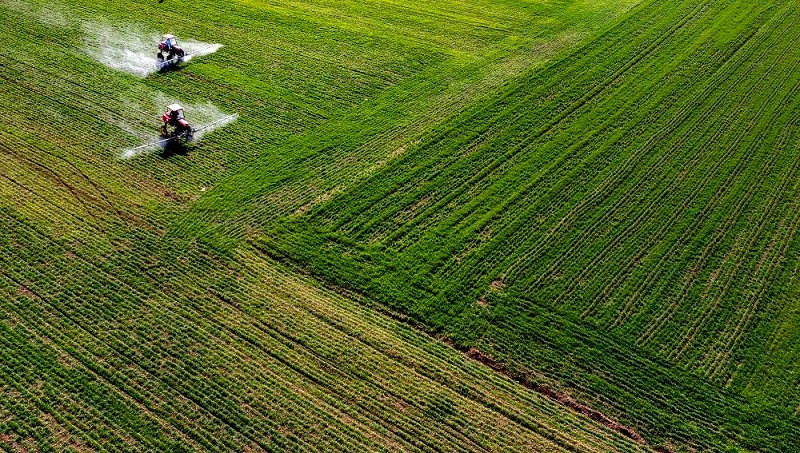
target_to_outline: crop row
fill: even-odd
[[[638,426],[650,426],[656,439],[667,431],[678,442],[732,442],[753,448],[791,448],[798,423],[783,424],[766,416],[748,425],[736,415],[741,404],[775,404],[775,412],[794,406],[795,391],[782,394],[781,404],[756,399],[744,403],[724,387],[745,388],[752,373],[737,374],[738,368],[757,369],[764,357],[747,353],[782,325],[770,312],[781,305],[771,298],[785,282],[787,254],[795,240],[793,215],[785,213],[792,199],[795,137],[793,115],[797,107],[797,7],[784,4],[757,5],[723,0],[644,6],[624,22],[571,56],[520,79],[494,101],[457,116],[364,181],[339,189],[305,214],[279,221],[257,241],[271,256],[294,263],[341,286],[367,294],[454,339],[461,347],[482,346],[526,368],[564,378],[588,396],[603,393],[603,407]],[[688,395],[708,391],[696,401],[680,396],[663,397],[667,378]],[[753,433],[763,429],[781,437],[783,447]],[[688,424],[675,426],[674,412]],[[653,375],[637,382],[645,368]]]
[[[332,441],[346,445],[367,441],[362,436],[339,438],[347,429],[320,428],[340,417],[374,436],[388,436],[410,448],[429,448],[454,442],[450,448],[495,444],[517,439],[521,447],[531,440],[521,436],[519,422],[540,433],[543,445],[569,447],[578,439],[562,440],[560,431],[553,431],[553,423],[585,424],[554,404],[529,393],[525,398],[564,420],[545,423],[501,400],[493,398],[494,411],[451,390],[412,371],[427,354],[415,348],[403,354],[402,348],[391,352],[405,357],[406,365],[384,359],[386,352],[352,343],[354,339],[320,323],[320,319],[287,312],[294,305],[272,294],[236,294],[239,285],[222,282],[210,292],[226,295],[202,298],[192,277],[186,289],[174,282],[165,286],[171,296],[143,293],[145,286],[131,287],[110,277],[80,257],[86,250],[71,258],[54,252],[55,244],[40,244],[44,239],[18,222],[9,233],[11,242],[27,245],[15,260],[28,263],[3,272],[4,285],[10,292],[24,284],[24,291],[4,307],[39,338],[74,358],[121,395],[159,416],[159,423],[176,430],[202,448],[234,448],[233,439],[258,443],[270,438],[272,445],[280,445],[279,426],[269,436],[265,422],[283,420],[286,439],[298,446],[304,441],[288,432],[299,429],[310,442]],[[495,411],[508,425],[508,438],[496,436],[494,422],[470,427],[470,419],[487,417]],[[447,375],[457,371],[442,360],[452,361],[457,355],[440,347],[427,361]],[[438,437],[428,424],[418,426],[417,417],[453,419],[444,425],[455,424],[446,437]],[[265,314],[282,319],[259,320],[265,316],[240,311],[248,300],[257,300],[257,306],[283,304],[281,309],[272,308]],[[513,390],[513,386],[477,367],[485,376]],[[355,326],[365,335],[375,335],[369,323]],[[251,287],[258,288],[259,277],[243,273]],[[33,256],[64,257],[46,265]],[[51,266],[61,267],[63,274],[52,282]],[[213,438],[203,434],[223,429],[234,431]],[[336,312],[335,323],[354,323]],[[493,386],[487,389],[502,398],[504,391]],[[317,309],[324,309],[330,303],[314,300]],[[79,432],[85,429],[63,422],[67,428]],[[370,340],[377,345],[393,338],[389,337]],[[482,391],[481,380],[467,385]],[[180,288],[188,294],[172,301]],[[407,330],[404,334],[420,341],[419,335]],[[604,449],[589,438],[581,442]],[[287,277],[281,274],[272,275],[279,282]],[[468,376],[456,376],[449,386]],[[245,417],[233,404],[244,407]],[[4,222],[13,225],[13,218],[5,217]],[[308,283],[295,283],[301,291]],[[4,263],[12,259],[6,250]],[[436,344],[425,339],[428,349]],[[384,430],[395,425],[394,434]],[[321,438],[309,437],[315,430]],[[321,420],[307,425],[327,412]]]

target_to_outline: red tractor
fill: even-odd
[[[163,41],[158,44],[158,51],[157,58],[160,65],[166,62],[181,61],[186,54],[183,48],[178,45],[175,36],[170,34],[163,35]]]
[[[187,140],[191,140],[194,131],[188,121],[185,119],[183,109],[179,104],[172,104],[167,106],[166,110],[162,116],[163,126],[162,124],[160,131],[163,138],[182,138]]]

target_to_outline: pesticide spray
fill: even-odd
[[[115,28],[108,25],[93,23],[87,23],[83,25],[85,33],[86,54],[101,63],[110,68],[130,73],[140,77],[144,77],[159,70],[155,55],[160,38],[158,34],[131,27],[125,28]],[[215,52],[223,46],[217,43],[207,43],[189,39],[180,41],[187,55],[181,61],[189,62],[193,57],[207,55]]]
[[[119,27],[80,16],[80,12],[61,6],[51,1],[44,6],[23,0],[8,0],[4,5],[50,26],[81,30],[83,37],[83,46],[81,52],[108,67],[142,77],[158,71],[160,67],[156,55],[161,36],[140,26]],[[189,136],[192,142],[200,140],[205,134],[229,124],[239,117],[235,114],[227,114],[210,102],[194,104],[183,104],[187,118],[191,120],[192,127]],[[144,145],[126,149],[117,156],[121,159],[128,159],[165,149],[175,138],[155,135],[152,131],[159,125],[150,123],[134,125],[128,122],[119,121],[115,124],[130,135],[138,138]],[[141,93],[137,93],[135,100],[121,100],[128,110],[153,113],[152,118],[158,118],[163,110],[158,110],[176,101],[159,92],[153,95],[152,103],[142,102]],[[181,62],[191,61],[193,57],[211,54],[223,47],[217,43],[207,43],[189,39],[181,39],[180,44],[185,52]]]
[[[206,134],[233,122],[238,118],[238,114],[227,114],[213,104],[207,102],[196,104],[183,104],[185,116],[198,126],[193,126],[190,142],[194,143],[198,141]],[[133,135],[139,137],[145,144],[123,150],[119,156],[120,159],[124,160],[161,151],[177,139],[173,137],[154,136],[151,132],[130,131]],[[176,101],[160,93],[154,100],[156,105],[167,105]],[[161,112],[155,112],[154,117]]]

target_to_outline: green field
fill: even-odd
[[[257,451],[261,450],[614,451],[800,451],[800,243],[796,236],[800,218],[800,2],[729,0],[636,0],[316,1],[149,2],[8,0],[0,3],[0,391],[0,446],[5,450]],[[176,71],[136,75],[111,66],[97,49],[133,44],[169,32],[181,39],[223,44],[214,54],[196,57]],[[164,104],[179,101],[200,124],[220,112],[239,116],[176,153],[152,151],[126,159],[124,152],[155,133]]]

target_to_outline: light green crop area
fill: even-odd
[[[800,172],[800,6],[795,2],[699,1],[400,1],[163,1],[14,0],[0,3],[0,446],[6,450],[258,451],[263,450],[543,451],[726,450],[793,451],[800,449],[800,316],[797,281]],[[154,139],[165,104],[180,102],[195,127],[234,113],[237,119],[207,132],[185,148],[128,150]],[[157,38],[171,32],[189,49],[209,50],[172,71],[153,72]]]

